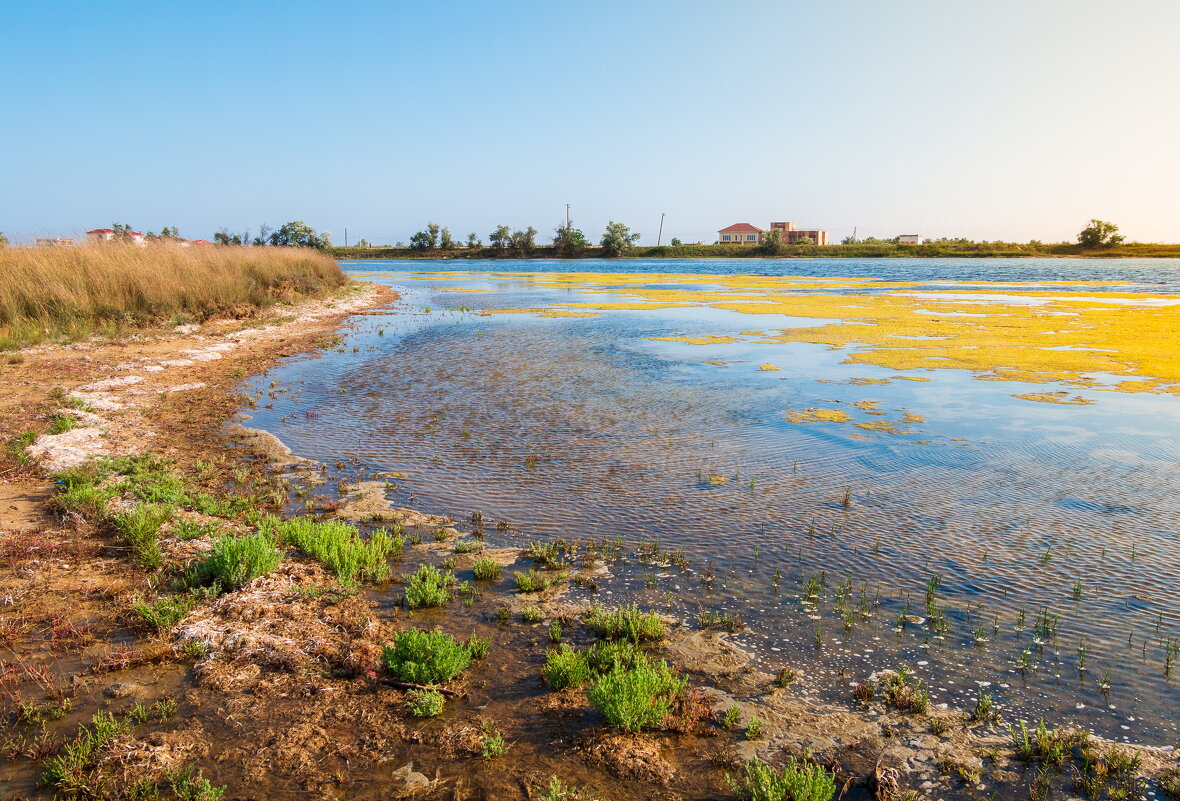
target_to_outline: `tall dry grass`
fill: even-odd
[[[279,301],[291,301],[344,285],[347,280],[332,257],[314,250],[276,247],[197,246],[186,248],[164,245],[142,247],[109,244],[69,248],[0,248],[0,350],[49,341],[72,341],[100,333],[115,337],[134,327],[197,321],[221,314],[242,316]]]

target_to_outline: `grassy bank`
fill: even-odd
[[[100,246],[71,248],[0,249],[0,350],[48,341],[71,341],[98,333],[116,335],[130,328],[165,323],[181,323],[206,319],[215,314],[242,314],[281,301],[290,301],[342,285],[347,281],[330,255],[306,249],[267,247],[248,248],[232,247],[177,248],[171,247]]]
[[[1180,244],[1131,244],[1089,249],[1073,244],[972,243],[968,244],[886,245],[873,244],[827,245],[788,245],[777,258],[965,258],[1075,257],[1098,258],[1180,258]],[[336,247],[328,250],[335,257],[341,259],[472,259],[514,258],[489,247],[420,251],[409,248],[383,247]],[[631,248],[626,258],[767,258],[759,248],[745,245],[724,244],[714,245],[642,246]],[[547,259],[558,258],[553,246],[539,246],[530,257]],[[600,247],[590,247],[585,252],[583,258],[600,258]]]

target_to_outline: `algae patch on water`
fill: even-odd
[[[1077,395],[1070,397],[1068,393],[1061,391],[1056,392],[1035,393],[1019,394],[1013,394],[1012,397],[1037,402],[1067,405],[1090,405],[1094,403],[1093,400]]]
[[[813,407],[802,410],[789,410],[786,414],[786,421],[797,424],[826,422],[841,423],[853,420],[847,413],[841,410]]]

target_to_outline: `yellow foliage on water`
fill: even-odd
[[[827,409],[815,407],[802,410],[790,410],[785,414],[788,422],[800,424],[807,423],[832,422],[837,423],[848,422],[853,419],[845,412],[837,409]]]
[[[695,345],[702,345],[725,344],[732,343],[738,341],[738,337],[728,336],[704,336],[700,337],[686,336],[662,336],[660,337],[648,337],[648,339],[658,341],[672,341]]]
[[[728,481],[727,477],[716,475],[712,475],[709,480],[709,484],[714,486],[722,484]]]
[[[877,408],[879,402],[874,400],[861,400],[853,403],[854,406],[863,410],[873,410]]]
[[[1032,393],[1024,394],[1013,394],[1013,397],[1031,401],[1067,405],[1090,405],[1094,403],[1093,400],[1077,395],[1071,397],[1068,393],[1060,391],[1058,392]]]
[[[759,370],[762,371],[780,371],[782,369],[772,364],[767,363],[760,365]]]

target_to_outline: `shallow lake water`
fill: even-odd
[[[1177,738],[1180,693],[1180,502],[1175,491],[1180,477],[1180,262],[1169,260],[740,260],[729,261],[507,262],[364,262],[344,265],[356,277],[395,286],[403,297],[387,314],[358,316],[335,350],[280,365],[247,388],[263,396],[250,424],[272,431],[302,456],[343,465],[341,478],[390,473],[392,501],[465,521],[472,511],[512,524],[511,542],[547,537],[620,541],[629,550],[682,551],[688,567],[631,559],[599,585],[603,602],[632,600],[694,620],[699,609],[729,612],[747,624],[737,637],[770,669],[786,663],[802,670],[804,692],[847,700],[850,684],[881,668],[908,666],[930,685],[932,702],[970,708],[979,692],[992,694],[1009,716],[1077,723],[1112,738],[1169,744]]]

